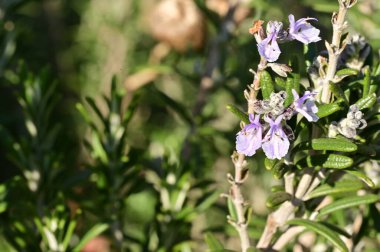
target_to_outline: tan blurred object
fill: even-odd
[[[157,77],[159,73],[157,70],[153,69],[145,69],[127,77],[124,83],[125,88],[129,91],[134,91],[147,84],[157,78]]]
[[[227,13],[231,5],[235,4],[238,1],[234,0],[206,0],[206,6],[211,10],[212,10],[217,13],[222,17],[224,17]],[[241,0],[239,6],[236,10],[234,14],[234,20],[236,23],[240,23],[242,21],[249,15],[250,11],[250,9],[245,5],[250,1],[246,0]]]
[[[200,11],[192,0],[162,0],[154,8],[150,17],[150,26],[152,34],[157,40],[168,43],[170,46],[179,51],[185,51],[190,46],[191,48],[198,49],[204,45],[205,37],[205,20]]]
[[[110,240],[103,236],[98,236],[93,239],[89,241],[81,251],[82,252],[110,252]]]

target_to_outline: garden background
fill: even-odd
[[[239,247],[239,239],[235,230],[226,222],[227,204],[220,194],[228,190],[227,173],[233,169],[230,156],[235,147],[235,135],[239,128],[239,120],[225,108],[230,104],[245,106],[243,92],[254,76],[248,70],[255,67],[260,59],[253,36],[248,31],[254,20],[279,20],[286,23],[289,14],[293,14],[298,18],[310,16],[319,18],[315,26],[321,30],[322,41],[317,43],[318,50],[324,50],[324,41],[331,37],[331,13],[337,9],[337,1],[327,0],[244,0],[235,11],[229,8],[233,1],[219,0],[0,0],[0,239],[0,251],[115,251],[206,251],[206,234],[211,233],[231,249]],[[262,152],[249,162],[249,180],[244,188],[247,200],[252,203],[254,216],[248,228],[253,241],[259,238],[269,211],[265,202],[271,187],[280,183],[264,168]],[[371,44],[374,55],[378,55],[380,44],[380,2],[376,0],[362,0],[348,13],[349,31],[363,35]],[[301,58],[304,52],[301,44],[284,45],[281,61],[285,62],[293,58]],[[367,236],[374,252],[380,250],[378,229]],[[306,72],[301,72],[301,82],[307,79]]]

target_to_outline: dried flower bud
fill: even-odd
[[[273,63],[269,63],[268,66],[271,67],[272,70],[280,76],[285,77],[287,77],[287,73],[290,72],[292,72],[292,70],[288,65],[284,64]]]
[[[360,71],[363,66],[365,61],[368,57],[372,48],[370,46],[363,36],[358,35],[356,34],[351,37],[348,42],[339,59],[338,66],[340,68],[350,68]]]

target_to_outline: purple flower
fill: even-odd
[[[270,128],[263,141],[262,147],[266,156],[270,159],[280,159],[285,156],[288,152],[290,143],[287,136],[283,130],[281,124],[283,117],[281,114],[278,118],[274,121],[268,117],[264,117],[265,121],[270,124]]]
[[[314,27],[309,23],[306,21],[311,20],[318,20],[314,18],[302,18],[296,21],[295,20],[294,15],[290,14],[289,17],[290,26],[289,29],[289,35],[288,35],[290,39],[295,39],[305,44],[318,41],[322,39],[319,36],[320,30]]]
[[[276,40],[277,40],[278,33],[281,31],[282,27],[282,23],[280,22],[272,21],[274,22],[268,22],[267,27],[267,38],[263,39],[258,45],[258,49],[261,56],[265,58],[268,62],[272,62],[276,61],[281,53],[280,49]]]
[[[241,131],[237,133],[236,142],[236,149],[238,153],[243,154],[247,156],[252,156],[257,152],[255,151],[261,147],[262,139],[262,126],[259,121],[259,119],[260,115],[256,115],[256,118],[253,114],[249,114],[249,119],[251,123],[245,126]]]
[[[297,92],[293,88],[292,92],[294,97],[294,101],[293,104],[296,111],[300,113],[310,122],[315,122],[320,118],[315,114],[318,112],[318,108],[315,104],[314,99],[315,93],[311,93],[310,91],[306,91],[302,97],[300,98]]]

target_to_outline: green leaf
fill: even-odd
[[[279,179],[281,179],[284,175],[289,169],[288,169],[289,167],[285,164],[282,162],[278,162],[273,168],[272,170],[274,178]]]
[[[224,248],[222,244],[212,233],[208,232],[205,235],[205,240],[208,246],[211,251],[223,250]]]
[[[280,87],[285,89],[286,87],[286,82],[283,78],[279,77],[275,77],[275,83]]]
[[[344,242],[339,238],[338,234],[326,226],[321,223],[315,222],[310,220],[300,219],[294,219],[287,222],[290,225],[295,225],[302,226],[309,230],[313,231],[318,234],[322,236],[332,243],[338,249],[343,252],[347,252],[349,251]]]
[[[336,72],[336,76],[342,77],[347,76],[358,75],[359,72],[357,70],[348,68],[343,69],[339,70]]]
[[[376,94],[373,93],[369,95],[358,100],[355,104],[358,106],[359,110],[361,110],[367,108],[371,108],[376,102]]]
[[[274,92],[273,80],[272,79],[270,75],[267,71],[262,71],[260,77],[260,83],[262,95],[264,99],[269,99],[272,92]]]
[[[264,165],[267,170],[271,170],[275,165],[277,162],[278,164],[278,160],[276,159],[268,159],[266,156],[264,160]]]
[[[316,56],[318,51],[315,43],[310,43],[308,44],[304,44],[304,53],[305,63],[308,69],[311,66],[313,61]]]
[[[364,75],[363,86],[363,90],[362,97],[366,97],[369,93],[370,86],[371,82],[371,75],[369,67],[367,66],[364,70]]]
[[[75,220],[71,220],[69,223],[69,225],[66,232],[62,243],[63,251],[66,251],[67,248],[74,232],[77,222]]]
[[[79,252],[89,241],[102,233],[109,228],[109,225],[101,223],[102,224],[97,224],[90,229],[82,238],[80,241],[73,249],[74,252]]]
[[[331,115],[338,111],[343,109],[343,107],[337,103],[332,103],[328,104],[324,104],[318,107],[317,117],[318,115],[320,119],[321,118]]]
[[[237,221],[238,218],[236,209],[232,199],[230,198],[232,197],[228,197],[227,201],[229,213],[230,216],[233,221]]]
[[[347,169],[344,171],[352,175],[362,181],[370,187],[375,189],[376,185],[366,174],[361,171],[357,169]]]
[[[322,216],[342,209],[351,208],[359,205],[366,204],[370,204],[379,201],[379,196],[371,194],[371,195],[356,196],[352,196],[335,201],[332,203],[324,207],[319,211],[319,215]]]
[[[202,198],[198,200],[197,205],[197,210],[201,212],[205,211],[206,210],[214,204],[220,196],[220,192],[218,191],[212,191],[207,193],[202,197]]]
[[[363,186],[360,182],[353,180],[342,180],[344,181],[339,181],[337,182],[333,185],[325,184],[320,186],[313,191],[308,195],[308,199],[310,199],[328,195],[340,194],[342,193],[355,192],[362,188],[363,188]]]
[[[324,150],[346,152],[353,152],[357,150],[357,145],[346,139],[320,138],[318,139],[313,139],[311,145],[314,150]]]
[[[285,192],[277,192],[273,193],[267,198],[266,205],[268,208],[272,208],[276,207],[286,201],[291,200],[292,196],[289,194]]]
[[[286,83],[285,90],[287,95],[284,102],[284,106],[286,107],[288,106],[293,102],[294,98],[292,93],[292,89],[295,89],[298,93],[299,91],[299,74],[291,74],[291,76],[286,79]]]
[[[249,124],[250,123],[249,118],[249,117],[246,113],[242,111],[238,108],[235,106],[231,104],[229,105],[227,105],[226,108],[235,115],[242,121],[247,124]]]
[[[353,165],[353,160],[349,157],[341,155],[335,154],[325,154],[321,155],[309,156],[301,160],[296,164],[302,168],[306,166],[309,167],[319,167],[337,169],[343,169],[348,168]]]
[[[334,95],[338,100],[338,102],[341,101],[346,103],[347,105],[348,103],[348,101],[343,91],[340,86],[341,85],[336,84],[332,82],[329,83],[329,88]]]

